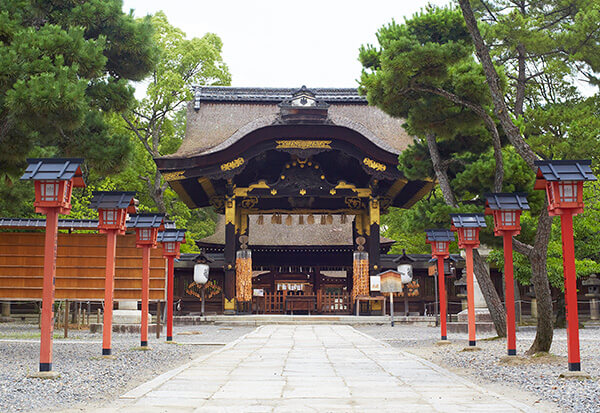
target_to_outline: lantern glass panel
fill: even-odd
[[[505,226],[515,226],[516,224],[516,212],[514,211],[502,211],[501,216],[502,224]]]
[[[144,228],[139,230],[139,239],[142,241],[150,241],[151,239],[151,230],[149,229]]]
[[[444,252],[446,248],[446,243],[444,242],[439,241],[437,242],[436,243],[436,250],[439,252]]]
[[[559,193],[561,202],[577,202],[577,182],[572,181],[559,182]]]
[[[58,202],[59,187],[59,183],[50,181],[51,182],[42,182],[41,187],[41,201],[50,202]]]
[[[117,223],[117,215],[118,215],[116,210],[102,210],[104,225],[116,225]]]
[[[165,252],[172,253],[176,252],[176,243],[174,242],[168,242],[164,243],[164,248]]]
[[[465,228],[464,231],[464,236],[465,240],[470,241],[474,241],[476,236],[476,230],[472,228]]]

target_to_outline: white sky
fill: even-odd
[[[183,30],[189,38],[202,36],[207,32],[213,32],[220,36],[224,43],[223,58],[232,73],[232,86],[281,87],[357,87],[362,65],[357,61],[359,45],[376,42],[375,33],[380,27],[394,19],[399,22],[424,7],[427,3],[446,4],[449,0],[361,0],[246,0],[166,0],[124,0],[124,12],[134,9],[135,15],[139,17],[161,10],[165,12],[171,24]]]

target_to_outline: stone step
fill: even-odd
[[[468,322],[452,322],[447,324],[447,329],[448,333],[468,333]],[[493,322],[476,322],[476,332],[487,333],[496,333],[496,331]]]

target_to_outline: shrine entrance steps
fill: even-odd
[[[390,316],[364,316],[342,315],[290,315],[272,314],[270,315],[224,315],[196,316],[178,316],[174,317],[174,324],[179,326],[184,325],[191,325],[210,324],[240,326],[255,326],[275,324],[290,325],[313,325],[317,324],[340,325],[383,325],[390,324]],[[435,326],[435,316],[394,316],[394,322],[400,324]]]

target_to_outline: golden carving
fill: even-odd
[[[362,207],[362,203],[359,197],[346,197],[345,200],[346,205],[351,209],[358,209]]]
[[[236,217],[235,198],[231,197],[228,197],[225,201],[225,212],[226,224],[231,224],[235,225],[236,223]]]
[[[250,185],[250,186],[246,188],[242,187],[238,187],[234,188],[234,195],[238,197],[244,197],[248,195],[248,193],[254,189],[271,189],[268,185],[265,180],[260,180],[258,183]]]
[[[245,209],[250,209],[257,205],[258,203],[258,198],[256,197],[250,197],[243,199],[241,202],[241,207]]]
[[[305,195],[307,191],[304,189],[300,189],[300,192],[299,190],[300,195]]]
[[[358,188],[354,185],[352,184],[348,184],[344,181],[339,181],[335,188],[336,189],[338,190],[343,189],[349,189],[353,191],[360,197],[368,197],[370,196],[372,192],[370,188]]]
[[[303,150],[310,149],[331,149],[331,140],[279,140],[275,142],[277,143],[276,149],[299,149]]]
[[[173,181],[178,180],[185,179],[184,175],[185,171],[175,171],[171,172],[168,172],[162,173],[163,178],[168,181]]]
[[[272,195],[276,195],[277,194],[277,190],[276,189],[272,189],[271,192]]]
[[[235,169],[239,167],[245,163],[243,162],[245,162],[243,157],[240,157],[234,160],[220,165],[220,169],[223,171],[227,171]]]
[[[387,167],[383,164],[375,161],[369,158],[364,158],[363,161],[364,164],[373,169],[380,171],[385,171]]]
[[[216,196],[212,196],[209,201],[216,211],[222,210],[225,206],[225,201],[224,197]]]
[[[379,225],[380,223],[380,215],[379,202],[376,198],[372,198],[370,199],[369,208],[369,219],[370,225],[376,224]]]
[[[335,195],[336,194],[336,190],[332,188],[330,191],[331,196],[332,195]]]

